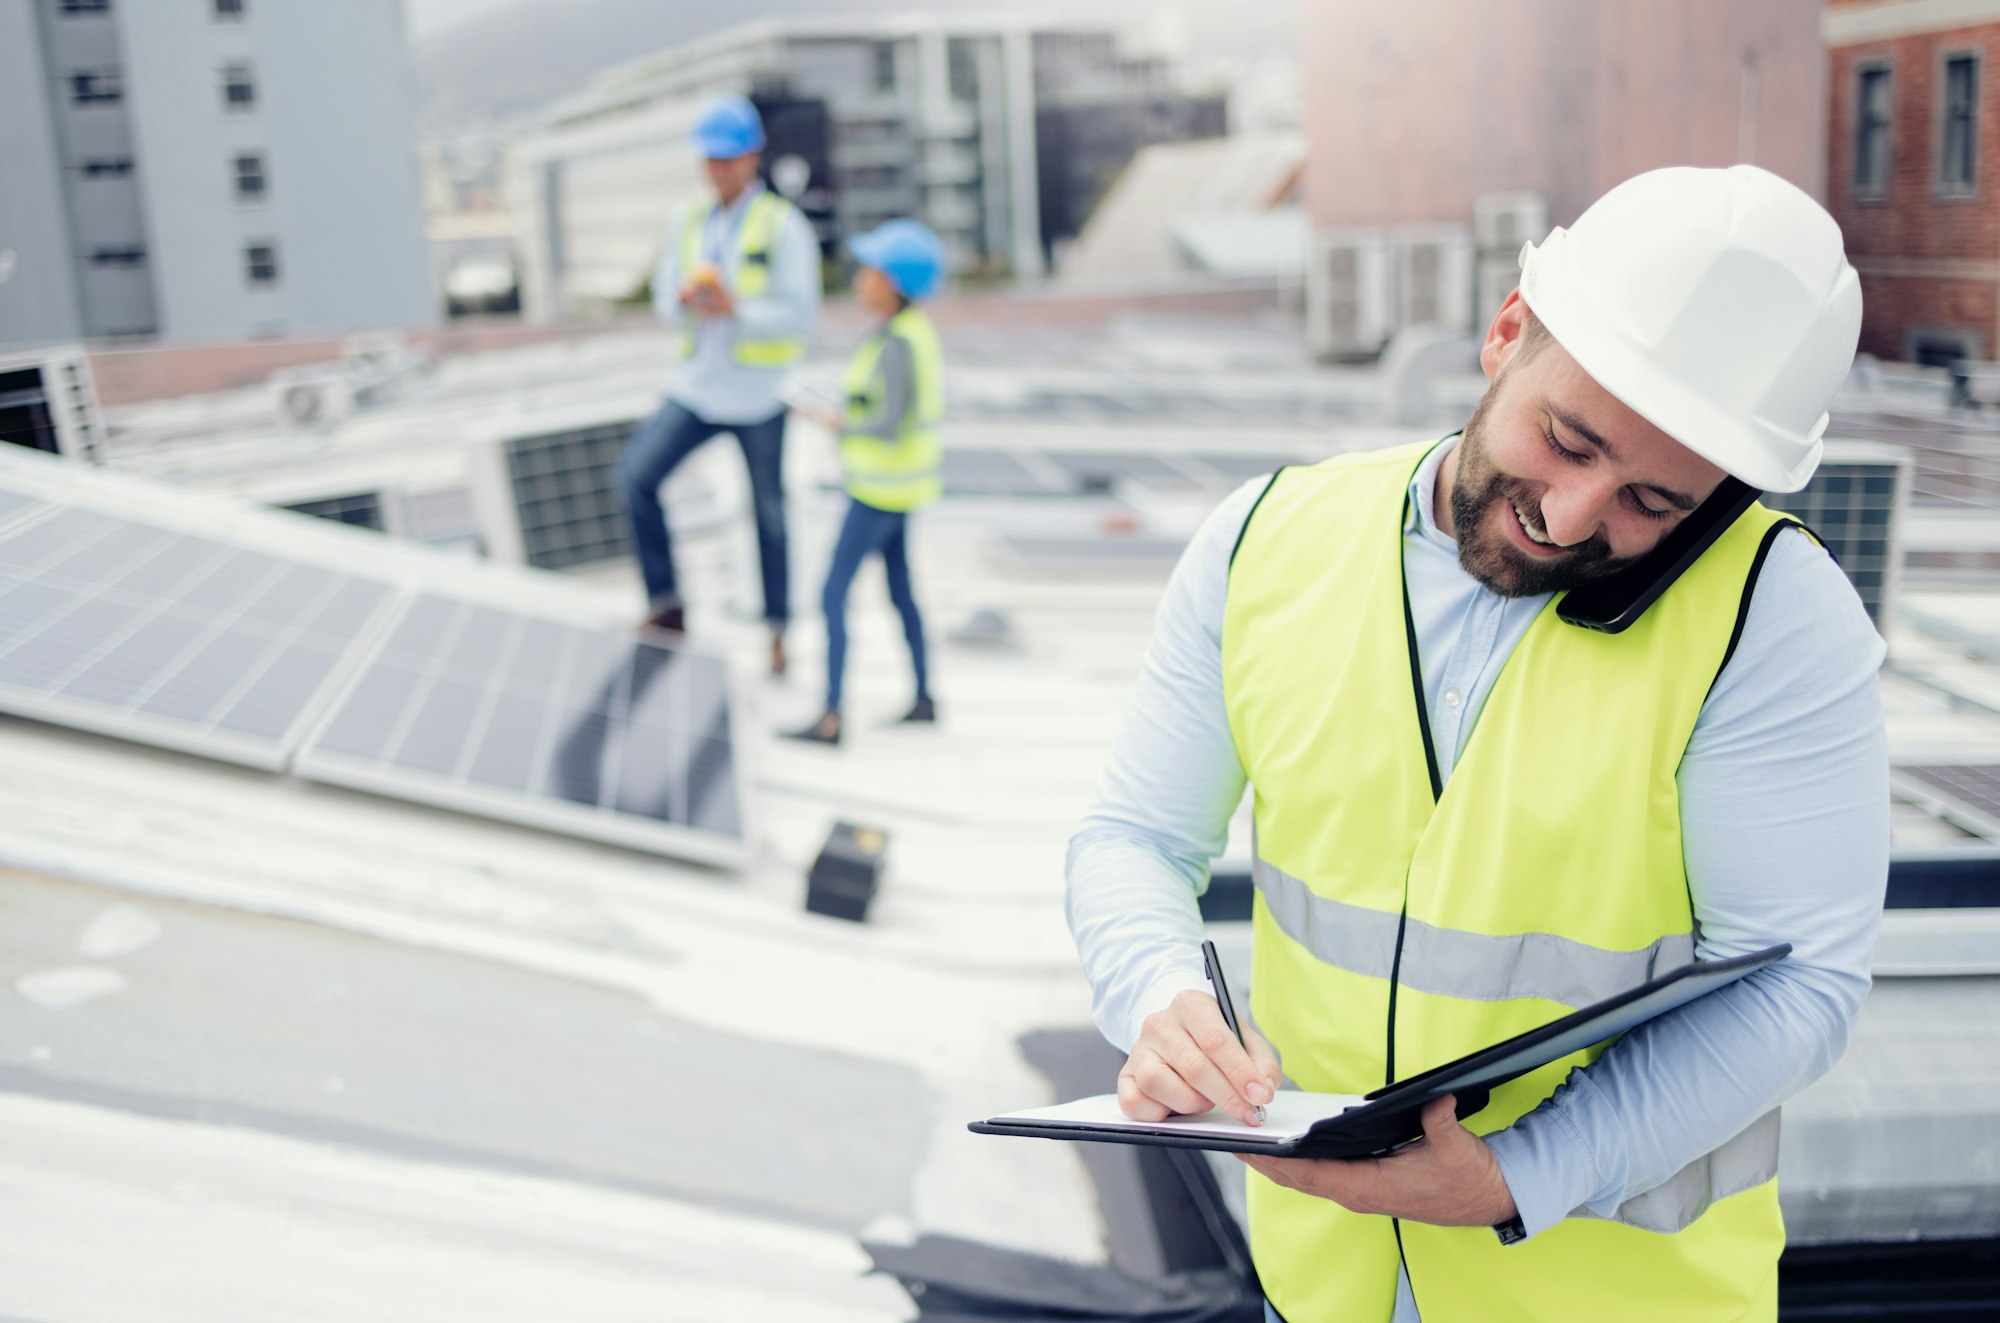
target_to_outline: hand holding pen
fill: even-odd
[[[1217,951],[1212,941],[1204,940],[1202,948],[1204,959],[1205,973],[1213,988],[1218,1007],[1227,1027],[1247,1053],[1248,1049],[1241,1024],[1237,1016]],[[1256,1123],[1260,1124],[1267,1119],[1264,1105],[1259,1104],[1254,1107]]]
[[[1137,1121],[1158,1121],[1169,1115],[1220,1110],[1252,1126],[1260,1124],[1262,1105],[1272,1100],[1280,1078],[1279,1061],[1267,1042],[1254,1030],[1223,1016],[1223,999],[1192,989],[1178,993],[1169,1006],[1147,1018],[1118,1078],[1117,1093],[1123,1114]],[[1211,968],[1219,971],[1220,963],[1211,956]]]

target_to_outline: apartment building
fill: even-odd
[[[414,130],[414,87],[401,0],[175,0],[0,0],[0,269],[0,345],[125,338],[188,340],[279,336],[435,321]]]
[[[1825,165],[1824,66],[1819,0],[1522,0],[1506,5],[1467,5],[1455,0],[1315,0],[1301,7],[1305,128],[1310,145],[1305,180],[1315,248],[1308,270],[1309,319],[1316,348],[1327,354],[1367,353],[1402,326],[1425,321],[1470,331],[1510,288],[1521,243],[1569,221],[1616,182],[1660,165],[1757,163],[1821,197]]]
[[[1883,358],[1942,364],[1961,358],[1989,360],[2000,354],[2000,180],[1992,58],[2000,53],[2000,0],[1829,0],[1822,19],[1828,55],[1829,206],[1844,231],[1851,260],[1861,274],[1865,296],[1861,349]]]

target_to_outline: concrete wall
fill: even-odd
[[[1843,228],[1851,258],[1863,278],[1864,314],[1861,350],[1889,359],[1913,357],[1924,340],[1958,341],[1974,359],[2000,357],[2000,3],[1902,3],[1830,6],[1828,18],[1829,207]],[[1938,174],[1943,59],[1963,51],[1980,55],[1975,186],[1954,196],[1940,188]],[[1856,196],[1855,169],[1858,78],[1862,68],[1887,68],[1892,94],[1888,187],[1877,197]]]
[[[414,120],[416,95],[400,0],[342,0],[341,4],[252,3],[241,22],[216,21],[208,4],[121,4],[127,87],[143,174],[162,338],[182,339],[340,331],[372,326],[429,324],[438,316],[426,245]],[[236,200],[232,160],[240,151],[263,154],[268,188],[261,202]],[[251,69],[257,90],[254,108],[234,112],[223,103],[223,69],[236,61]],[[275,246],[280,276],[270,285],[251,284],[243,250],[252,243]]]
[[[1505,4],[1467,4],[1459,0],[1311,0],[1302,6],[1308,206],[1316,229],[1436,221],[1470,224],[1472,198],[1481,193],[1532,189],[1547,197],[1552,223],[1565,224],[1612,185],[1646,169],[1672,164],[1720,165],[1753,161],[1822,196],[1824,159],[1824,69],[1819,0],[1515,0]]]
[[[71,340],[83,334],[76,280],[77,272],[49,103],[54,73],[45,67],[35,11],[27,0],[0,0],[0,265],[10,272],[0,284],[0,345],[20,345]]]

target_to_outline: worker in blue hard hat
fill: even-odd
[[[810,726],[788,734],[798,739],[835,745],[841,741],[843,688],[847,643],[845,611],[848,592],[862,561],[872,553],[881,555],[892,602],[900,615],[912,660],[915,700],[899,723],[928,724],[938,719],[929,687],[926,643],[909,570],[908,526],[911,513],[936,501],[941,493],[939,426],[943,410],[943,359],[935,327],[916,303],[936,292],[945,271],[942,246],[929,228],[911,220],[892,220],[848,242],[860,266],[856,281],[857,301],[879,324],[851,358],[841,383],[844,405],[838,417],[824,420],[838,428],[845,489],[851,499],[828,571],[822,598],[827,630],[827,687],[824,713]]]
[[[664,247],[652,284],[655,314],[681,332],[682,367],[659,410],[636,431],[621,461],[620,476],[648,601],[645,625],[680,634],[688,627],[659,486],[682,459],[719,432],[733,433],[742,449],[749,472],[773,675],[786,670],[784,635],[789,616],[788,555],[782,471],[785,411],[778,394],[785,370],[799,358],[820,303],[820,253],[812,227],[796,208],[759,182],[765,132],[757,109],[742,97],[723,97],[704,107],[692,135],[715,195],[690,205]]]

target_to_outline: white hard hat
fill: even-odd
[[[1739,165],[1724,169],[1677,167],[1651,171],[1621,183],[1588,208],[1570,229],[1555,228],[1541,245],[1527,244],[1521,253],[1521,296],[1556,340],[1597,383],[1668,435],[1751,486],[1781,493],[1803,488],[1820,461],[1829,403],[1848,372],[1857,344],[1861,315],[1859,277],[1846,261],[1839,226],[1807,193],[1759,167]]]

